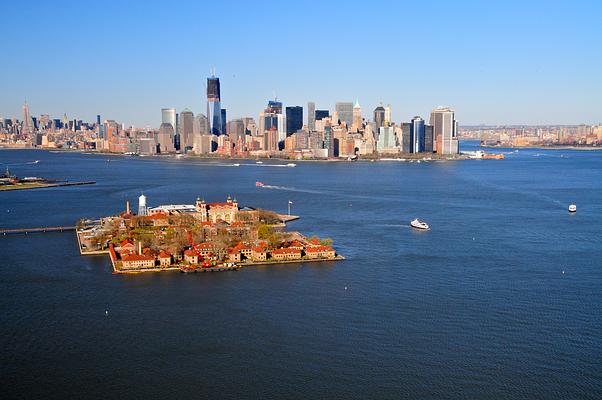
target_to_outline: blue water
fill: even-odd
[[[4,398],[185,398],[512,399],[602,399],[602,152],[535,150],[508,151],[505,161],[479,160],[438,163],[297,163],[296,169],[241,161],[237,168],[231,162],[106,156],[24,150],[0,150],[0,163],[14,163],[14,173],[60,179],[97,181],[96,185],[0,193],[0,224],[1,228],[71,225],[79,218],[116,214],[143,191],[151,205],[193,202],[197,195],[218,202],[231,193],[240,203],[285,212],[289,200],[293,201],[292,212],[302,216],[289,229],[334,239],[336,249],[348,258],[345,262],[246,268],[237,272],[186,275],[178,273],[114,276],[107,257],[80,257],[73,232],[0,236],[1,378]],[[413,231],[407,223],[416,216],[427,221],[433,228],[427,232]],[[566,209],[573,201],[579,212],[570,216]],[[255,188],[256,180],[279,188]]]

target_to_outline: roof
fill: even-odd
[[[151,215],[141,217],[143,218],[148,219],[167,219],[169,218],[166,214],[162,213],[159,213]]]
[[[160,258],[171,258],[171,254],[163,250],[161,250],[158,256]]]
[[[213,244],[208,242],[204,242],[194,245],[195,248],[200,249],[213,249]]]
[[[294,240],[294,241],[290,243],[289,247],[303,247],[301,248],[305,247],[302,243],[297,240]]]
[[[121,259],[126,262],[133,261],[154,261],[154,257],[150,256],[141,255],[135,254],[126,254],[122,255]]]
[[[214,207],[238,207],[232,202],[217,202],[215,203],[208,203],[207,205],[209,208]]]
[[[271,251],[272,254],[301,254],[301,250],[294,249],[288,248],[279,248],[281,249],[276,249]]]
[[[313,252],[334,251],[335,250],[331,247],[327,246],[316,246],[314,247],[308,247],[306,250],[306,252],[312,253]]]
[[[120,246],[123,247],[127,245],[129,245],[134,246],[133,242],[131,240],[127,239],[124,240],[120,242]]]
[[[189,249],[188,249],[184,251],[184,255],[189,256],[197,256],[197,255],[193,250]]]

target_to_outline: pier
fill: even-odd
[[[72,231],[76,230],[76,226],[63,226],[59,227],[40,227],[28,228],[6,229],[0,229],[0,235],[17,234],[41,233],[51,232],[55,232]]]

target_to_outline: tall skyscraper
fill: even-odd
[[[412,145],[414,141],[412,135],[411,123],[402,123],[401,127],[402,129],[402,139],[401,141],[402,153],[412,153],[413,151],[413,147]]]
[[[221,133],[223,134],[227,134],[227,110],[223,108],[221,110]]]
[[[222,134],[222,121],[221,102],[220,83],[219,78],[213,76],[207,79],[207,116],[209,123],[209,134],[219,135]]]
[[[315,111],[315,103],[313,102],[308,102],[307,109],[307,121],[308,129],[311,131],[315,130],[315,124],[316,118]]]
[[[276,100],[268,101],[268,106],[260,116],[259,127],[262,134],[266,131],[271,131],[272,126],[276,128],[280,148],[283,147],[283,142],[286,137],[286,126],[285,117],[282,112],[283,103]]]
[[[392,119],[392,111],[391,106],[389,103],[388,105],[384,107],[385,112],[384,116],[384,120],[387,124],[391,124],[393,122]]]
[[[23,132],[26,133],[32,133],[34,129],[34,126],[27,102],[25,102],[23,106]]]
[[[437,108],[431,112],[429,124],[433,126],[433,133],[436,144],[436,151],[440,154],[456,154],[459,152],[459,148],[457,136],[457,121],[455,120],[454,111],[448,108]]]
[[[183,152],[188,148],[192,148],[194,143],[194,136],[193,138],[194,130],[194,115],[192,111],[186,109],[179,114],[180,124],[179,122],[180,132],[180,147]]]
[[[352,102],[336,102],[335,109],[338,114],[338,119],[342,122],[346,123],[347,127],[351,127],[353,120],[353,108],[354,106]],[[338,121],[334,121],[335,123]]]
[[[380,106],[379,106],[375,108],[374,113],[374,117],[375,129],[378,133],[379,128],[384,126],[385,116],[385,111],[384,107]]]
[[[289,136],[301,129],[303,126],[303,108],[300,106],[290,106],[286,108],[286,136]]]
[[[164,108],[161,110],[162,116],[162,125],[167,124],[171,125],[172,129],[171,138],[173,141],[173,146],[177,151],[178,147],[176,145],[180,138],[176,136],[178,133],[178,127],[177,118],[178,120],[177,114],[175,108]],[[166,146],[168,144],[162,143]]]
[[[362,125],[362,117],[361,108],[359,103],[356,99],[356,102],[353,108],[353,122],[352,124],[353,130],[358,131],[356,130],[361,129]]]
[[[423,118],[416,116],[412,119],[410,127],[411,131],[411,136],[413,140],[412,147],[412,153],[420,153],[425,151],[425,124]]]
[[[434,150],[434,143],[433,126],[431,125],[425,125],[425,152],[432,153]]]

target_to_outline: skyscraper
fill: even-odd
[[[379,128],[384,126],[385,116],[385,109],[381,106],[379,106],[375,108],[374,113],[374,117],[375,129],[378,133]]]
[[[311,131],[315,130],[315,122],[316,118],[315,111],[315,103],[313,102],[308,102],[307,111],[307,116],[308,120],[307,121],[308,129]]]
[[[187,147],[192,149],[194,141],[193,137],[194,129],[194,115],[192,111],[186,109],[179,114],[180,124],[179,122],[180,132],[180,144],[181,150],[185,151]]]
[[[220,83],[219,78],[213,76],[207,79],[207,116],[209,123],[209,134],[219,135],[222,134],[222,119],[221,104]]]
[[[424,121],[420,116],[416,116],[412,119],[410,127],[411,131],[411,136],[413,140],[412,147],[412,153],[420,153],[425,151],[425,126]]]
[[[303,126],[303,108],[300,106],[290,106],[286,108],[286,136],[289,136],[301,129]]]
[[[316,110],[315,113],[315,120],[321,120],[324,118],[328,118],[329,116],[329,111],[327,110]]]
[[[454,111],[448,108],[437,108],[431,112],[429,124],[433,126],[433,133],[436,144],[436,151],[440,154],[457,154],[459,150],[457,135],[457,121],[455,120]]]
[[[23,106],[23,128],[22,128],[24,133],[32,133],[34,129],[34,126],[27,102],[25,102]]]
[[[162,125],[167,124],[171,125],[172,129],[171,138],[173,141],[173,147],[177,150],[176,143],[180,139],[176,137],[178,131],[177,116],[175,108],[164,108],[161,110],[162,116]],[[165,142],[163,145],[168,146]]]
[[[413,147],[412,145],[414,141],[412,135],[411,123],[402,123],[401,127],[402,129],[402,141],[401,145],[402,149],[402,153],[412,153],[413,151]]]
[[[223,108],[221,110],[221,133],[223,134],[227,134],[227,110]]]
[[[384,120],[386,124],[390,124],[393,122],[392,119],[392,111],[391,106],[389,103],[388,105],[384,107],[385,112],[384,116]]]
[[[338,114],[338,119],[342,122],[346,123],[347,127],[351,127],[353,120],[353,108],[354,106],[352,102],[336,102],[335,109]],[[335,123],[338,121],[334,121]]]
[[[352,126],[354,131],[355,130],[356,131],[362,127],[362,117],[361,108],[358,101],[356,99],[356,102],[353,108],[353,121]]]

